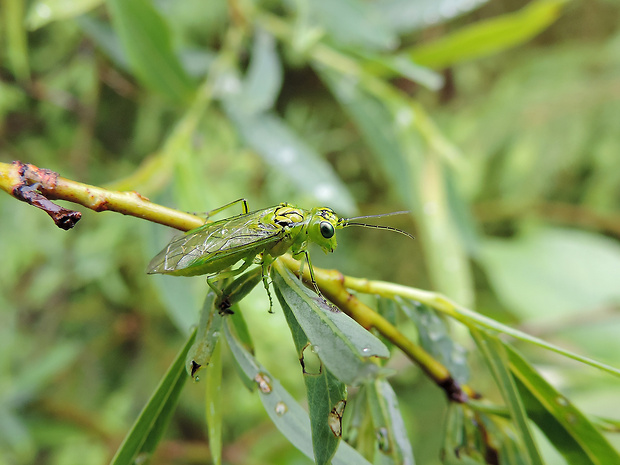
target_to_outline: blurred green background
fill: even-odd
[[[136,190],[152,200],[185,211],[206,211],[244,196],[254,210],[286,201],[306,208],[327,204],[344,216],[409,209],[413,214],[381,221],[413,233],[416,241],[381,231],[353,228],[338,233],[339,249],[331,256],[313,252],[314,265],[337,268],[348,274],[440,291],[462,304],[569,349],[616,366],[620,365],[620,243],[620,3],[616,1],[352,0],[229,1],[165,0],[3,0],[0,4],[0,162],[21,161],[57,171],[66,178],[113,189]],[[84,212],[82,221],[70,232],[58,230],[44,214],[3,194],[0,205],[0,464],[94,464],[107,463],[195,322],[206,288],[203,278],[146,277],[145,266],[174,233],[165,228],[119,214]],[[310,462],[285,441],[231,370],[225,371],[224,459],[229,464],[301,464]],[[389,363],[398,373],[390,380],[398,394],[418,464],[438,464],[443,431],[444,395],[398,353]],[[268,314],[265,292],[260,288],[242,303],[261,362],[301,399],[304,391],[297,357],[282,313]],[[619,380],[526,346],[521,347],[551,381],[587,412],[620,418]],[[209,463],[203,410],[204,386],[188,383],[172,426],[152,463]],[[470,367],[473,386],[492,396],[489,378],[478,374],[475,359]],[[547,463],[564,463],[547,445]]]

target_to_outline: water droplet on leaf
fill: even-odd
[[[142,452],[136,456],[133,462],[136,465],[140,465],[144,464],[148,462],[150,457],[150,453]]]
[[[288,411],[288,407],[287,406],[284,402],[281,401],[277,403],[275,407],[275,412],[278,416],[282,416]]]
[[[259,373],[255,376],[254,380],[257,384],[259,389],[262,393],[267,394],[271,393],[272,389],[272,386],[270,378],[264,373]]]

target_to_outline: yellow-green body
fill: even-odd
[[[339,219],[331,209],[324,207],[306,210],[284,203],[277,206],[240,215],[206,224],[172,240],[150,263],[147,270],[149,274],[157,273],[181,276],[208,275],[216,275],[242,260],[246,262],[235,274],[256,261],[268,265],[277,257],[290,250],[294,256],[306,253],[308,242],[315,242],[327,252],[332,252],[336,247],[335,229],[340,226]]]
[[[322,297],[314,276],[313,269],[307,249],[310,242],[316,243],[326,252],[333,252],[337,245],[335,231],[348,226],[361,226],[395,231],[411,237],[408,233],[386,226],[377,226],[351,222],[355,219],[385,216],[406,213],[402,212],[354,218],[339,218],[330,208],[322,207],[305,210],[286,203],[248,213],[247,203],[243,198],[212,211],[218,212],[238,203],[243,203],[243,214],[206,224],[174,239],[157,256],[152,259],[147,269],[148,274],[159,273],[180,276],[208,275],[207,283],[222,298],[222,292],[213,282],[242,273],[253,263],[262,265],[262,279],[270,301],[270,310],[272,300],[269,291],[269,268],[276,258],[290,250],[294,258],[298,258],[303,255],[307,263],[312,283],[317,293]],[[239,261],[243,261],[242,265],[235,269],[229,269]],[[301,260],[300,277],[302,274],[304,261]]]

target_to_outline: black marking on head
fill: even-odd
[[[321,216],[323,218],[328,219],[334,216],[336,216],[335,215],[334,211],[329,208],[325,207],[319,210],[319,216]]]

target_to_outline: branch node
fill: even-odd
[[[461,387],[458,382],[451,377],[449,377],[437,384],[445,391],[447,396],[450,401],[452,401],[463,404],[469,400],[469,396],[465,393]]]

